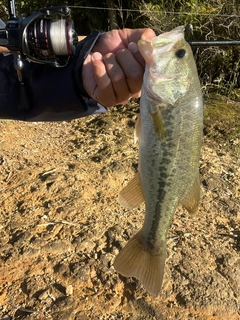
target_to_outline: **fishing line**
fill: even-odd
[[[67,38],[66,31],[66,20],[61,18],[60,20],[52,21],[50,27],[50,33],[51,43],[53,50],[53,51],[56,55],[61,54],[69,55],[68,54],[68,50],[66,38]]]
[[[69,8],[82,9],[103,10],[114,11],[123,11],[130,12],[149,13],[157,13],[181,15],[191,15],[210,16],[229,17],[240,18],[240,15],[236,14],[228,15],[230,14],[221,14],[215,13],[217,14],[209,13],[189,12],[175,12],[167,11],[149,10],[145,9],[141,10],[137,9],[117,8],[101,7],[80,6],[79,6],[70,5],[68,6]]]
[[[67,56],[73,54],[75,51],[74,40],[75,42],[75,32],[71,21],[72,20],[61,17],[61,19],[57,20],[51,20],[51,21],[48,26],[49,37],[51,42],[50,44],[55,55],[63,55]]]

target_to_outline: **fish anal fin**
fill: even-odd
[[[164,270],[166,251],[164,247],[160,254],[154,255],[150,251],[145,249],[141,241],[141,229],[136,235],[132,237],[116,258],[114,263],[114,267],[117,272],[126,277],[134,277],[140,280],[140,281],[145,288],[151,295],[156,296],[160,293],[162,285]]]
[[[159,140],[163,140],[166,136],[166,130],[164,121],[160,107],[161,106],[156,106],[155,110],[151,112],[152,122],[153,120],[153,125],[156,136]]]
[[[182,206],[190,213],[188,214],[193,214],[197,213],[200,199],[200,184],[199,173],[197,173],[194,183],[190,191],[181,201]]]
[[[120,205],[124,207],[124,208],[131,209],[135,208],[141,205],[144,201],[144,199],[140,183],[139,177],[139,173],[136,173],[133,179],[128,183],[126,187],[125,187],[120,191],[118,200],[119,200]]]

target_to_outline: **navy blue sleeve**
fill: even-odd
[[[20,97],[20,84],[18,80],[16,71],[13,65],[13,57],[11,54],[6,56],[0,54],[0,119],[8,119],[28,121],[56,121],[69,120],[89,115],[106,111],[106,109],[88,96],[83,87],[81,79],[81,68],[84,60],[101,34],[100,32],[95,31],[77,45],[75,56],[71,57],[67,67],[57,68],[47,65],[34,63],[24,60],[24,66],[22,72],[23,78],[30,104],[28,109],[19,109]]]

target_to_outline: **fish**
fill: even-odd
[[[198,211],[200,196],[199,159],[202,141],[203,123],[203,102],[201,86],[194,57],[190,45],[184,40],[184,26],[180,26],[172,30],[153,37],[150,41],[138,40],[138,49],[145,61],[145,67],[140,102],[140,112],[135,128],[135,139],[139,139],[139,148],[138,171],[131,181],[119,194],[119,203],[130,210],[145,202],[145,216],[142,228],[134,235],[116,257],[114,263],[115,270],[123,276],[137,278],[151,295],[156,296],[161,292],[166,256],[168,231],[177,208],[181,204],[191,215]]]

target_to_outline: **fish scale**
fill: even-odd
[[[163,278],[166,254],[167,234],[177,207],[179,203],[191,213],[197,212],[200,194],[199,174],[198,170],[203,126],[203,108],[201,88],[193,55],[190,47],[184,39],[184,27],[178,27],[171,31],[155,37],[149,42],[140,39],[138,47],[146,63],[140,102],[140,114],[136,126],[136,134],[139,138],[139,157],[138,172],[130,183],[120,192],[119,199],[120,203],[130,209],[136,207],[145,201],[145,217],[142,229],[130,240],[116,258],[114,265],[117,272],[127,277],[135,277],[140,280],[147,290],[154,295],[158,295],[161,289]]]

